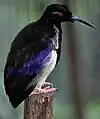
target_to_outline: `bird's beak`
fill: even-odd
[[[95,26],[89,22],[85,20],[83,20],[83,19],[72,14],[71,20],[74,21],[78,21],[89,26],[93,28],[95,28]]]

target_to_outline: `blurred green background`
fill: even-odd
[[[53,82],[54,86],[60,90],[55,94],[54,107],[54,115],[53,119],[100,119],[100,6],[100,0],[45,0],[0,0],[0,119],[23,119],[23,104],[14,110],[9,103],[7,96],[5,95],[3,83],[3,70],[7,55],[9,51],[10,45],[12,41],[16,35],[24,26],[30,22],[37,20],[41,15],[46,7],[48,5],[52,3],[66,4],[74,14],[92,22],[96,27],[95,29],[89,28],[89,27],[79,23],[64,23],[62,24],[64,35],[63,33],[62,54],[61,59],[59,63],[54,72],[50,75],[49,79]]]

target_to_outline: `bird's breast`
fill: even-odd
[[[51,50],[53,51],[42,61],[43,65],[43,67],[44,67],[42,72],[38,75],[38,81],[42,81],[41,80],[45,81],[51,72],[52,72],[56,65],[57,58],[57,54],[55,50]]]
[[[54,68],[56,64],[57,56],[57,52],[54,50],[52,50],[52,51],[43,61],[44,68],[47,73],[51,73]]]
[[[53,51],[44,59],[42,63],[43,63],[43,68],[44,66],[42,73],[39,74],[41,75],[38,75],[38,80],[40,81],[41,80],[45,81],[51,72],[52,72],[56,65],[57,58],[57,54],[55,50],[51,50]]]
[[[56,50],[59,48],[59,31],[57,27],[55,26],[54,25],[55,35],[52,40],[54,47]]]
[[[42,60],[42,64],[41,65],[43,70],[39,73],[37,75],[27,87],[27,88],[31,87],[29,86],[35,83],[33,82],[36,81],[36,83],[41,82],[39,81],[45,82],[45,81],[51,72],[52,72],[56,65],[57,57],[57,52],[54,50],[52,50],[50,54]]]

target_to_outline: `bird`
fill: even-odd
[[[23,28],[19,32],[15,37],[11,44],[11,45],[7,58],[4,69],[4,83],[5,91],[13,108],[17,108],[32,92],[33,91],[35,91],[39,93],[43,91],[47,90],[47,88],[42,88],[43,85],[47,84],[47,87],[52,88],[52,84],[48,82],[46,83],[47,78],[55,68],[60,60],[61,54],[62,34],[63,36],[61,25],[61,23],[65,22],[69,22],[73,23],[76,21],[80,22],[94,28],[94,25],[93,25],[89,22],[79,17],[74,15],[68,8],[66,5],[54,4],[52,4],[47,6],[42,15],[38,20],[34,22],[34,21],[30,23]]]

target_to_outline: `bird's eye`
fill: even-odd
[[[59,12],[55,11],[57,12],[53,12],[52,14],[60,16],[63,16],[63,13]]]

